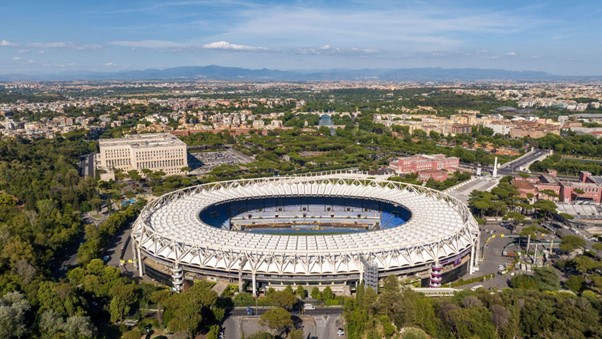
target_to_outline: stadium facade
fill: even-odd
[[[238,282],[241,290],[248,282],[253,293],[260,287],[288,284],[341,286],[353,288],[361,281],[376,288],[380,280],[389,275],[421,280],[423,286],[438,286],[477,269],[479,226],[466,206],[460,201],[441,192],[423,187],[396,182],[332,174],[238,180],[205,184],[168,193],[148,204],[135,222],[132,233],[135,262],[140,273],[180,289],[185,280],[208,278]]]

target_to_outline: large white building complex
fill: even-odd
[[[203,279],[219,279],[238,283],[241,290],[246,289],[255,293],[260,288],[284,284],[299,285],[325,285],[351,290],[361,281],[377,288],[380,280],[389,275],[420,281],[423,286],[437,287],[477,269],[479,226],[464,203],[443,193],[420,186],[363,177],[343,177],[335,175],[308,175],[238,180],[205,184],[171,192],[153,201],[144,208],[134,225],[132,234],[135,262],[139,272],[179,289],[186,280]]]
[[[156,134],[150,134],[128,135],[122,138],[114,139],[104,139],[99,141],[99,145],[100,151],[96,160],[99,168],[110,171],[116,169],[124,170],[124,171],[148,169],[154,171],[161,171],[168,175],[181,173],[183,168],[188,166],[186,144],[175,136],[165,133],[158,133]]]

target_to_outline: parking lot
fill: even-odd
[[[211,152],[207,152],[191,153],[192,158],[190,162],[192,170],[191,169],[190,174],[196,175],[209,172],[216,167],[222,165],[229,165],[244,164],[254,161],[252,157],[247,156],[240,152],[230,149],[230,150]]]
[[[339,332],[344,326],[340,315],[336,314],[324,314],[326,315],[300,316],[292,315],[297,328],[303,328],[304,338],[345,338],[344,331]],[[246,336],[262,331],[268,330],[267,327],[261,324],[259,316],[251,316],[246,315],[242,316],[231,316],[226,319],[223,324],[224,336],[227,339],[236,339]]]

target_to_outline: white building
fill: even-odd
[[[148,169],[154,171],[162,171],[167,175],[180,174],[182,168],[188,166],[186,144],[173,135],[165,133],[159,133],[157,134],[148,134],[130,135],[117,139],[105,139],[99,141],[100,151],[98,158],[98,166],[106,171],[111,171],[115,169],[125,170],[123,171],[137,170],[142,174],[142,169]]]
[[[494,134],[508,135],[510,133],[511,127],[503,124],[485,124],[485,127],[491,128],[494,132]]]

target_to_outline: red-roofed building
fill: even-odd
[[[424,170],[426,171],[422,171],[418,172],[418,176],[417,179],[423,182],[427,181],[432,178],[433,180],[438,181],[444,181],[448,178],[449,174],[447,171],[437,170]]]
[[[425,181],[429,180],[431,178],[437,181],[443,181],[447,179],[449,172],[455,172],[459,166],[459,158],[455,157],[447,157],[442,154],[438,154],[434,155],[421,155],[399,158],[390,162],[389,168],[393,169],[398,174],[418,173],[418,180]]]
[[[577,200],[591,201],[597,204],[602,203],[602,177],[598,176],[593,176],[588,172],[580,172],[579,176],[580,182],[559,181],[555,175],[556,171],[550,171],[549,174],[543,174],[538,177],[526,178],[515,177],[512,181],[512,185],[517,188],[521,197],[526,198],[530,196],[534,199],[543,200],[549,200],[559,202],[570,203]]]
[[[441,170],[454,171],[458,169],[459,165],[459,158],[455,157],[447,157],[442,154],[438,154],[434,155],[421,155],[399,158],[391,161],[389,167],[395,170],[397,174],[402,174],[415,173],[428,170]]]

